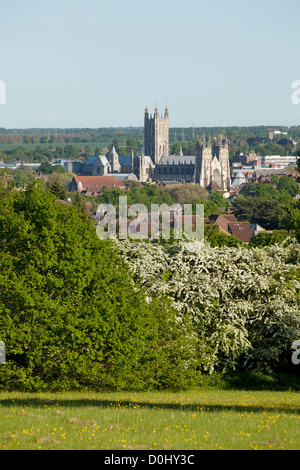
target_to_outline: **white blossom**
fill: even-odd
[[[288,248],[276,245],[262,249],[242,247],[212,247],[207,244],[179,243],[175,245],[164,245],[143,242],[131,243],[125,240],[116,242],[120,253],[128,264],[135,282],[140,284],[146,290],[148,298],[163,296],[169,298],[178,314],[179,327],[187,316],[193,321],[197,331],[201,361],[204,369],[211,372],[216,366],[233,367],[237,358],[243,353],[245,364],[267,366],[279,360],[282,354],[290,349],[293,340],[300,339],[300,320],[299,291],[300,287],[299,264],[300,246],[296,242]]]

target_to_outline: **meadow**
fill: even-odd
[[[291,389],[284,391],[260,391],[201,389],[181,392],[126,392],[100,393],[88,392],[38,393],[0,392],[0,450],[154,450],[300,450],[300,392]]]

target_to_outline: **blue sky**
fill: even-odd
[[[157,102],[161,114],[168,102],[171,127],[278,125],[300,125],[300,105],[291,104],[292,82],[300,79],[299,51],[300,43],[299,15],[300,11],[300,0],[209,0],[152,0],[148,2],[138,0],[116,1],[88,0],[11,0],[7,2],[0,0],[0,79],[6,83],[6,105],[0,105],[0,127],[12,128],[47,127],[98,127],[143,126],[143,115],[146,104],[152,113]]]

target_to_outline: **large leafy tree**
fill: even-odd
[[[284,219],[285,211],[277,200],[274,200],[256,197],[248,198],[247,199],[239,195],[233,202],[233,211],[238,220],[243,221],[248,221],[252,223],[257,223],[266,229],[278,229],[282,220]]]
[[[223,195],[220,191],[216,190],[212,190],[209,196],[210,200],[216,204],[218,208],[223,207],[229,207],[230,205],[229,201]]]
[[[16,187],[20,188],[24,186],[33,182],[34,180],[34,173],[32,169],[25,166],[22,166],[13,172],[13,179],[16,186]]]
[[[148,306],[141,291],[134,286],[125,266],[110,242],[98,239],[92,224],[77,207],[56,202],[54,195],[36,185],[28,188],[25,192],[9,193],[3,189],[0,200],[0,260],[1,264],[0,281],[0,339],[6,343],[7,364],[0,369],[0,383],[6,387],[19,387],[26,390],[47,388],[94,387],[142,387],[147,376],[146,343],[147,326],[151,320]],[[146,365],[142,368],[140,363],[144,360]]]
[[[296,182],[292,177],[285,175],[281,177],[278,183],[277,188],[280,190],[286,190],[290,195],[294,197],[299,191],[299,188]]]
[[[51,174],[53,171],[53,166],[47,161],[43,161],[39,167],[38,167],[37,171],[44,174]]]

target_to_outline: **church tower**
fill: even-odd
[[[201,186],[205,188],[210,184],[211,176],[212,149],[211,141],[210,136],[206,142],[206,139],[203,134],[201,146],[197,140],[196,150],[195,173],[195,182]]]
[[[219,149],[219,160],[221,172],[221,190],[224,191],[229,191],[229,190],[231,186],[230,169],[229,160],[229,145],[228,138],[226,137],[224,145],[222,140],[220,138]]]
[[[201,146],[197,141],[196,151],[195,172],[195,182],[206,189],[217,189],[223,192],[229,192],[231,184],[229,161],[229,145],[227,137],[224,144],[221,136],[218,141],[215,137],[212,144],[210,137],[207,142],[203,135]]]
[[[113,146],[111,151],[109,154],[109,162],[112,174],[113,173],[118,173],[120,170],[120,166],[118,153],[116,151],[114,146]]]
[[[163,156],[169,156],[169,111],[166,105],[164,116],[160,116],[156,104],[155,112],[153,116],[149,114],[147,107],[145,108],[144,121],[144,147],[145,155],[150,156],[154,164],[158,164]]]

